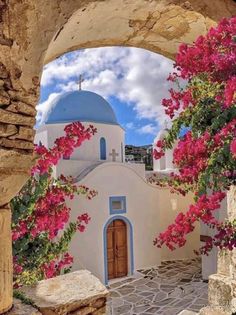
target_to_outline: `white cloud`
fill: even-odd
[[[138,129],[137,132],[141,134],[147,134],[156,135],[157,133],[157,126],[156,126],[152,124],[148,124],[146,125],[145,125]]]
[[[135,124],[132,122],[130,122],[125,125],[126,128],[131,130],[134,129],[135,129]]]
[[[37,112],[37,122],[39,125],[44,122],[50,110],[52,104],[55,99],[61,93],[51,93],[46,101],[43,102],[36,106]]]
[[[96,92],[106,98],[116,96],[119,100],[127,103],[134,107],[139,119],[149,119],[163,126],[164,121],[166,118],[161,102],[162,98],[167,97],[169,85],[166,79],[172,68],[172,62],[166,58],[157,54],[141,49],[135,48],[108,47],[104,48],[88,49],[65,55],[45,66],[41,82],[42,86],[54,85],[58,91],[62,92],[78,89],[77,81],[80,74],[84,75],[84,81],[81,88]],[[38,106],[40,123],[43,122],[50,107],[50,102],[57,92],[49,96],[48,100]]]

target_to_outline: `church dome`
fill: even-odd
[[[106,124],[119,125],[116,118],[115,114],[113,110],[109,104],[104,98],[97,94],[93,92],[82,90],[77,90],[79,91],[68,92],[56,97],[52,104],[45,123],[48,124],[63,123],[67,123],[75,121],[88,122],[102,123]]]

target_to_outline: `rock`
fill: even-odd
[[[207,306],[208,307],[204,307],[206,308],[201,309],[199,315],[232,315],[232,312],[230,311],[224,311],[224,310],[220,308]]]
[[[235,251],[229,251],[225,250],[219,252],[218,259],[218,265],[217,274],[210,275],[209,279],[208,290],[208,298],[209,306],[203,308],[200,312],[201,315],[230,315],[236,313],[236,300],[235,296],[236,280],[235,281],[236,273],[236,258]],[[229,190],[227,194],[227,219],[232,221],[236,219],[236,186],[232,185]]]
[[[0,167],[0,207],[10,202],[10,201],[20,190],[29,177],[31,175],[25,171],[25,173],[21,172],[17,173],[16,170],[12,169],[8,169],[8,173],[7,175],[2,173],[7,169],[1,169]],[[11,173],[15,173],[16,174],[11,174]]]
[[[16,299],[14,299],[13,304],[13,308],[6,314],[9,315],[42,315],[38,310],[29,305],[23,304],[20,300]]]
[[[5,204],[9,202],[18,192],[26,181],[30,175],[30,169],[33,164],[33,159],[32,154],[23,153],[23,152],[15,150],[9,150],[0,148],[0,206]]]
[[[3,81],[5,80],[0,79],[0,88],[3,88],[5,82]]]
[[[37,114],[36,109],[32,106],[22,102],[13,102],[5,109],[8,111],[14,112],[16,113],[20,113],[33,117]]]
[[[34,160],[32,154],[28,153],[25,153],[11,150],[6,150],[2,148],[0,148],[0,174],[4,174],[8,175],[17,173],[18,170],[20,173],[28,171],[30,174],[30,169],[33,165]]]
[[[231,306],[231,302],[233,297],[233,293],[231,279],[222,275],[218,274],[214,274],[209,277],[208,292],[208,297],[209,303],[211,306],[218,307],[218,306],[225,307],[227,308]]]
[[[94,315],[102,315],[107,314],[106,311],[106,306],[105,306],[101,308],[92,313]]]
[[[101,298],[97,300],[91,305],[95,308],[98,309],[104,306],[106,302],[106,299],[105,298]]]
[[[13,148],[27,150],[32,150],[34,149],[34,145],[31,141],[19,140],[13,140],[5,138],[0,138],[0,146],[7,148]]]
[[[6,137],[10,136],[15,135],[18,131],[17,127],[15,125],[5,124],[0,123],[0,137]]]
[[[9,139],[22,139],[24,140],[31,141],[33,142],[35,134],[35,130],[33,129],[28,127],[24,127],[20,126],[19,128],[19,132],[13,136],[9,137]],[[1,136],[1,132],[0,134]]]
[[[186,310],[181,311],[178,315],[197,315],[198,313],[192,311]]]
[[[97,309],[89,306],[87,307],[80,308],[79,310],[78,310],[74,312],[71,312],[70,315],[84,315],[93,314],[96,310]]]
[[[8,77],[8,72],[5,66],[1,61],[0,63],[0,78],[2,78],[3,79]]]
[[[10,98],[8,94],[8,93],[3,90],[0,90],[0,106],[7,105],[11,104],[10,103]]]
[[[20,114],[14,113],[4,110],[0,108],[0,122],[12,124],[29,126],[33,127],[35,123],[35,118],[26,116]]]
[[[74,314],[78,315],[83,314],[78,311],[86,311],[85,307],[91,307],[94,309],[95,302],[103,298],[104,303],[109,292],[101,282],[87,270],[82,270],[60,276],[50,279],[41,281],[34,286],[24,287],[20,289],[27,297],[34,301],[35,304],[43,315],[59,315]]]
[[[17,101],[24,102],[22,103],[29,104],[31,106],[36,106],[38,101],[38,95],[26,93],[23,93],[23,91],[17,91],[9,90],[8,92],[12,100]]]

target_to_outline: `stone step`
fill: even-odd
[[[192,311],[186,310],[181,311],[178,315],[197,315],[200,314]]]

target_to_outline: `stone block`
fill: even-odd
[[[217,267],[217,273],[226,276],[230,276],[230,272],[231,256],[231,252],[227,250],[222,250],[218,252]]]
[[[10,103],[10,98],[8,94],[3,90],[1,90],[0,93],[0,106],[5,105],[9,105]]]
[[[16,113],[11,112],[4,110],[0,108],[0,122],[5,123],[13,124],[17,125],[21,125],[33,127],[35,123],[35,118]]]
[[[0,138],[0,146],[7,148],[13,148],[27,150],[32,150],[34,149],[34,145],[31,141],[19,140],[13,140],[5,138]]]
[[[13,173],[14,169],[9,170],[3,169],[0,168],[0,206],[2,206],[10,202],[10,201],[19,191],[27,180],[29,178],[30,174],[25,173],[17,174],[10,174]],[[5,172],[6,170],[9,174],[2,174],[2,172]]]
[[[9,315],[42,315],[38,310],[29,305],[24,304],[20,301],[22,300],[14,299],[13,304],[13,308],[6,314]]]
[[[106,304],[106,299],[104,298],[99,298],[101,299],[97,299],[92,305],[94,308],[98,309],[102,307]]]
[[[107,314],[106,310],[106,306],[103,307],[99,309],[98,309],[91,314],[93,315],[103,315]]]
[[[230,189],[227,194],[227,210],[228,218],[229,220],[233,220],[236,219],[236,185],[232,185],[230,188]]]
[[[103,304],[106,300],[106,298],[109,293],[105,286],[94,276],[88,270],[82,270],[60,276],[51,279],[40,281],[35,285],[19,289],[29,298],[34,301],[35,304],[43,315],[65,315],[69,314],[80,315],[85,315],[87,310],[90,310],[90,313],[94,313],[96,310],[94,306],[96,305],[96,301],[101,301],[103,298]]]
[[[224,310],[218,307],[212,307],[208,306],[204,308],[200,310],[200,311],[199,315],[232,315],[232,312]]]
[[[11,150],[7,150],[0,148],[0,164],[1,174],[7,174],[5,175],[15,174],[19,170],[20,172],[27,171],[30,175],[30,168],[33,166],[33,155],[29,153],[24,153],[16,151]],[[6,170],[4,173],[4,169]]]
[[[197,315],[198,313],[192,311],[186,310],[181,311],[178,315]]]
[[[0,80],[0,89],[2,89],[5,83],[5,81],[1,79]]]
[[[208,293],[208,297],[209,305],[212,307],[218,307],[224,309],[224,310],[233,312],[232,305],[233,294],[232,279],[219,274],[214,274],[216,275],[211,275],[209,278]]]
[[[16,113],[21,113],[30,116],[34,117],[36,114],[37,113],[35,108],[32,106],[22,102],[13,102],[5,109],[8,111]]]
[[[0,78],[3,78],[4,79],[8,77],[8,72],[6,67],[1,61],[0,63]]]
[[[35,134],[35,130],[29,127],[25,127],[21,126],[19,128],[19,132],[16,132],[18,133],[10,137],[8,138],[10,139],[21,139],[29,141],[32,141],[33,142]]]
[[[86,306],[84,307],[83,307],[76,311],[70,313],[70,315],[86,315],[93,314],[94,311],[96,311],[96,308],[90,306]]]
[[[5,124],[0,123],[0,137],[6,137],[10,136],[15,135],[18,131],[17,127],[15,125]]]
[[[33,158],[32,154],[25,154],[16,150],[9,150],[1,148],[0,151],[0,206],[5,204],[9,202],[18,192],[30,176],[30,169],[33,164]]]
[[[23,91],[17,91],[9,90],[8,92],[12,100],[19,102],[18,101],[28,104],[32,106],[36,106],[38,102],[39,96],[38,98],[38,94],[23,93],[25,92]]]

